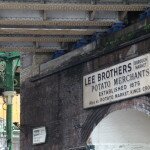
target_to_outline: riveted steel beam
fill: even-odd
[[[81,29],[71,29],[73,30],[69,29],[36,29],[30,28],[32,29],[24,28],[0,28],[0,34],[6,34],[6,35],[10,34],[11,35],[16,34],[33,35],[91,35],[97,31],[99,30],[95,30]]]
[[[148,6],[148,4],[133,4],[129,5],[123,4],[115,5],[117,4],[107,5],[103,5],[97,4],[99,5],[85,4],[50,4],[30,3],[0,3],[0,9],[5,9],[10,10],[14,9],[15,10],[39,10],[56,11],[141,11],[147,8]]]
[[[87,20],[79,21],[47,21],[31,20],[11,20],[1,19],[0,21],[0,25],[10,25],[25,26],[69,26],[67,27],[72,26],[98,26],[105,27],[110,26],[116,22],[112,21],[85,21]]]
[[[46,48],[42,48],[28,47],[0,47],[0,51],[5,52],[17,51],[24,52],[54,52],[58,50],[58,48],[52,48],[54,47]]]
[[[70,38],[72,37],[64,38],[56,38],[52,37],[54,38],[50,38],[40,37],[41,38],[37,37],[0,37],[0,42],[34,42],[45,43],[60,42],[75,42],[81,38]]]

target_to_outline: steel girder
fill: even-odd
[[[91,1],[87,1],[85,2],[81,1],[77,1],[71,0],[70,3],[54,3],[54,1],[44,1],[47,3],[16,3],[4,2],[0,3],[0,51],[8,51],[15,50],[26,51],[51,52],[62,49],[61,45],[65,42],[66,43],[75,42],[80,39],[93,34],[96,32],[102,32],[104,31],[116,22],[120,21],[119,20],[119,12],[128,11],[142,11],[149,7],[148,3],[139,2],[130,4],[122,3],[126,1],[118,0],[114,1],[113,3],[109,3],[109,0],[108,3],[104,3],[103,0]],[[55,42],[57,46],[54,46],[53,42]]]
[[[109,5],[99,4],[95,5],[89,4],[52,4],[46,3],[48,4],[31,3],[1,3],[0,5],[0,9],[9,10],[38,10],[55,11],[141,11],[148,7],[148,5],[146,4],[133,4],[129,5],[125,4],[117,4]]]

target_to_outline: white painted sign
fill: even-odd
[[[84,108],[88,108],[96,106],[113,102],[118,101],[137,96],[145,94],[150,93],[150,53],[133,59],[102,70],[93,73],[85,76],[83,78],[83,102]]]
[[[41,127],[33,129],[33,145],[45,143],[46,137],[46,128],[44,127]]]

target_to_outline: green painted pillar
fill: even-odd
[[[6,81],[5,79],[6,85],[5,90],[8,91],[14,91],[14,76],[13,63],[13,59],[6,59],[6,72],[5,70],[6,74]]]
[[[14,90],[14,76],[13,63],[13,59],[6,59],[6,63],[5,78],[5,92],[3,93],[6,100],[7,107],[6,118],[6,125],[7,141],[7,146],[8,150],[12,150],[12,100],[15,93]]]

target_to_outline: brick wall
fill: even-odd
[[[26,79],[39,73],[39,65],[50,60],[51,60],[51,53],[21,53],[21,82],[25,81]]]
[[[67,150],[74,147],[85,145],[86,141],[96,124],[108,114],[116,110],[127,108],[132,108],[150,114],[150,95],[147,95],[115,103],[84,110],[83,108],[82,91],[82,79],[84,75],[91,73],[97,70],[108,67],[132,58],[149,52],[150,48],[150,39],[148,38],[137,43],[133,43],[125,47],[101,56],[92,59],[74,66],[75,67],[69,67],[64,70],[59,71],[55,72],[43,77],[38,80],[34,80],[30,81],[30,77],[34,75],[34,67],[29,65],[29,74],[22,80],[21,89],[21,127],[23,132],[21,135],[21,150]],[[46,126],[48,135],[47,134],[47,139],[45,144],[34,146],[32,144],[32,129],[35,127],[39,127],[42,126]],[[32,59],[33,59],[33,55],[29,55]]]

